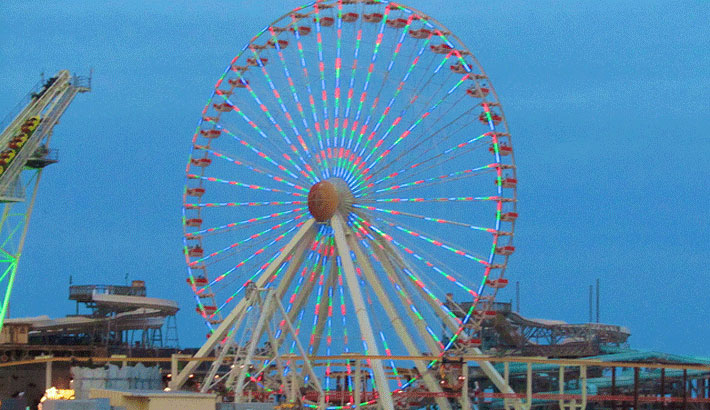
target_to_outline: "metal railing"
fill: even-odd
[[[69,297],[72,300],[90,300],[93,294],[102,294],[128,296],[135,296],[146,297],[146,287],[142,286],[128,286],[106,285],[79,285],[77,286],[70,286]]]
[[[73,75],[71,83],[72,86],[78,89],[79,92],[86,92],[91,90],[91,83],[93,74],[91,70],[89,76],[83,76]]]
[[[42,78],[36,84],[32,86],[29,92],[20,100],[16,106],[11,109],[8,113],[0,122],[0,131],[4,131],[13,121],[17,116],[30,102],[42,87],[45,82]]]

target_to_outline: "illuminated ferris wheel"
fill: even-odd
[[[441,393],[442,387],[434,372],[444,354],[478,349],[480,324],[494,315],[489,308],[498,289],[508,284],[503,274],[513,248],[517,182],[511,142],[501,105],[486,74],[470,51],[446,27],[414,9],[386,1],[339,1],[319,1],[289,12],[257,34],[229,64],[204,109],[193,139],[186,175],[183,210],[184,252],[188,270],[188,283],[195,296],[197,313],[205,320],[208,339],[201,354],[220,353],[201,389],[230,391],[238,402],[248,395],[282,394],[306,406],[336,408],[379,406],[392,409],[398,393],[415,387]],[[293,355],[332,357],[323,367],[289,365]],[[334,359],[349,354],[376,356],[358,368],[366,377],[353,381],[353,361]],[[431,356],[431,360],[415,360],[402,364],[381,358],[394,355]],[[447,408],[446,399],[435,399],[440,408]]]

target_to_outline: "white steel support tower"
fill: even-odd
[[[30,92],[18,105],[15,112],[10,112],[0,126],[0,189],[0,202],[2,206],[2,214],[0,218],[0,332],[7,315],[18,263],[22,252],[43,168],[48,165],[57,162],[57,157],[51,150],[49,145],[54,127],[77,94],[90,91],[91,77],[78,77],[65,70],[61,70],[54,77],[34,87]]]

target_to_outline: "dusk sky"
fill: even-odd
[[[505,276],[521,286],[521,315],[579,323],[588,321],[588,286],[601,278],[601,322],[629,327],[631,347],[675,353],[710,356],[710,267],[710,42],[710,1],[495,1],[413,0],[405,3],[437,19],[467,44],[487,72],[501,100],[512,136],[517,168],[519,217],[515,234],[516,249]],[[178,321],[181,346],[196,346],[204,341],[205,328],[195,311],[192,293],[188,287],[182,247],[181,206],[185,167],[194,129],[214,84],[234,56],[256,32],[302,2],[269,0],[217,1],[3,1],[0,5],[0,117],[4,117],[44,74],[48,78],[62,68],[84,76],[93,68],[92,93],[78,95],[55,129],[51,145],[59,151],[60,162],[45,169],[11,301],[11,317],[47,315],[58,317],[74,311],[67,298],[70,274],[76,284],[124,284],[124,278],[146,280],[150,296],[176,299],[181,305]],[[499,293],[500,301],[514,300],[514,285]]]

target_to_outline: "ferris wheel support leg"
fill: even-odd
[[[201,392],[206,393],[213,385],[215,376],[217,373],[230,349],[235,344],[235,340],[233,337],[227,339],[227,340],[220,350],[218,357],[212,364],[210,371],[204,380]],[[247,317],[246,310],[236,319],[234,327],[238,329],[243,321]],[[230,372],[230,376],[234,372],[234,368]],[[251,304],[256,303],[251,297],[252,301]],[[230,385],[230,378],[226,384]]]
[[[380,303],[384,308],[389,320],[406,349],[409,355],[416,356],[421,356],[422,352],[416,347],[414,341],[402,322],[402,318],[398,314],[392,302],[387,296],[384,291],[381,283],[374,271],[368,258],[352,235],[347,238],[350,246],[355,253],[359,265],[366,279],[371,285]],[[434,378],[424,362],[417,359],[414,363],[417,370],[422,376],[423,382],[429,391],[435,393],[444,393],[440,385]],[[443,397],[436,397],[435,400],[439,409],[443,410],[452,409],[447,399]],[[429,335],[425,333],[418,336],[423,340],[430,341]],[[417,327],[420,332],[424,330]],[[432,342],[432,347],[437,348]]]
[[[515,394],[515,391],[510,387],[508,383],[493,366],[490,362],[481,360],[476,360],[475,357],[467,357],[477,363],[484,373],[499,390],[501,393],[510,394]],[[520,399],[516,398],[511,400],[515,410],[528,410],[529,408],[524,405]],[[478,348],[473,348],[474,353],[477,355],[483,355],[483,352]]]
[[[268,324],[273,318],[277,310],[283,317],[285,321],[289,332],[296,342],[299,352],[304,363],[303,367],[305,372],[310,376],[319,396],[318,409],[325,408],[324,395],[322,388],[305,351],[297,338],[296,332],[283,306],[277,296],[278,290],[268,290],[263,302],[259,302],[258,293],[254,301],[262,306],[259,318],[251,340],[255,342],[250,344],[248,352],[239,369],[237,382],[234,384],[234,377],[237,373],[232,371],[226,384],[229,386],[236,384],[235,400],[240,401],[243,394],[244,381],[255,352],[257,344],[256,341],[260,340],[263,333],[266,332],[273,347],[277,342]],[[283,385],[286,385],[284,371],[278,351],[274,351],[275,359]]]
[[[412,298],[399,275],[397,274],[395,269],[388,257],[384,253],[383,251],[373,244],[372,248],[373,248],[375,255],[379,260],[385,270],[396,284],[402,289],[402,293],[397,293],[405,307],[407,303],[407,299],[412,300]],[[440,351],[440,349],[428,334],[422,321],[417,318],[410,308],[406,308],[407,313],[415,324],[420,335],[430,351],[432,353]]]
[[[293,258],[289,265],[283,278],[279,283],[276,292],[276,298],[282,301],[294,278],[296,273],[301,266],[315,233],[311,230],[304,237],[297,246],[293,253]],[[278,350],[279,347],[282,340],[287,333],[283,331],[276,339],[277,344],[273,345],[274,350]]]
[[[298,382],[297,378],[298,372],[294,369],[291,373],[291,382],[288,396],[287,398],[288,402],[293,403],[296,401],[297,394],[298,392],[297,388]]]
[[[361,360],[357,358],[356,362],[354,383],[355,387],[354,396],[354,404],[358,406],[361,402],[362,383]]]
[[[292,384],[289,395],[289,402],[295,402],[295,394],[291,394],[291,391],[295,393],[297,381],[295,377],[287,377],[284,372],[284,368],[278,353],[281,345],[286,339],[286,334],[291,334],[296,342],[300,344],[291,324],[292,320],[283,308],[281,302],[293,280],[295,275],[302,263],[306,253],[313,239],[313,231],[310,231],[308,235],[300,242],[297,248],[294,252],[294,258],[290,263],[284,278],[280,282],[275,295],[275,301],[282,312],[284,320],[287,325],[287,331],[283,331],[276,337],[267,326],[271,345],[279,371],[283,386],[288,386],[289,382]],[[292,368],[292,375],[299,373]],[[308,360],[304,352],[304,360]]]
[[[507,393],[514,394],[513,390],[489,361],[479,361],[472,358],[479,366],[486,375],[502,393]],[[401,268],[407,268],[413,271],[401,257],[394,248],[391,247],[387,241],[378,241],[389,254],[394,255],[395,263]],[[432,304],[433,311],[441,318],[443,323],[454,333],[458,328],[451,318],[443,314],[438,306]],[[521,399],[513,399],[513,405],[516,410],[525,410]],[[478,348],[472,349],[476,355],[483,355],[482,351]],[[427,295],[422,295],[423,299],[429,301],[430,297],[424,297]],[[419,287],[414,287],[419,290]]]
[[[323,339],[322,335],[327,321],[327,315],[323,314],[318,316],[318,319],[313,334],[317,336],[309,350],[315,354],[319,351],[320,344]],[[337,267],[335,263],[330,263],[330,265],[324,266],[323,269],[328,268],[330,271],[327,276],[326,283],[324,288],[327,295],[327,289],[334,288],[337,282]],[[329,297],[323,297],[318,311],[323,312],[327,311],[329,302],[330,301]]]
[[[325,396],[318,378],[315,373],[305,350],[297,337],[297,333],[280,300],[277,299],[275,302],[286,322],[288,329],[294,340],[300,354],[304,361],[303,366],[311,377],[314,384],[318,392],[320,393],[319,398],[319,405],[318,409],[325,409],[325,401],[324,403]],[[296,373],[294,369],[294,374]]]
[[[307,300],[317,282],[318,281],[311,281],[309,280],[304,283],[301,289],[297,294],[291,309],[289,313],[289,318],[292,323]],[[312,270],[316,272],[320,271],[323,267],[320,261]]]
[[[275,361],[280,379],[281,379],[281,386],[287,386],[288,381],[284,373],[284,367],[280,356],[278,352],[278,348],[272,348],[277,345],[277,343],[273,333],[268,323],[266,324],[266,330],[270,344],[271,344],[274,357],[273,361]],[[275,303],[280,299],[275,299]]]
[[[264,300],[265,301],[259,301],[259,295],[256,296],[257,301],[261,306],[261,312],[251,339],[247,353],[239,372],[236,383],[235,402],[241,403],[243,398],[244,381],[249,370],[251,362],[264,329],[265,325],[268,326],[268,322],[272,315],[273,290],[269,290]],[[254,290],[254,292],[258,292],[258,290]]]
[[[193,358],[203,358],[211,354],[214,349],[220,341],[232,328],[236,320],[249,305],[249,301],[242,299],[233,309],[212,335],[195,354]],[[284,261],[306,234],[311,231],[314,223],[314,219],[309,219],[299,230],[284,248],[280,255],[273,261],[256,281],[257,287],[262,287],[265,283]],[[199,365],[200,361],[195,360],[189,362],[170,384],[171,390],[177,390],[182,387],[189,376],[195,369]]]
[[[406,295],[407,293],[406,288],[402,282],[403,278],[398,275],[396,270],[387,256],[378,246],[373,246],[375,253],[385,269],[391,277],[395,280]],[[441,349],[433,342],[420,321],[413,318],[412,319],[416,324],[421,337],[427,344],[432,353],[441,351]],[[462,408],[467,409],[471,408],[470,400],[467,394],[465,395],[462,394],[458,400]],[[429,389],[431,388],[427,382],[426,375],[430,372],[425,372],[418,368],[418,369]],[[439,390],[431,390],[434,391],[441,391],[440,385],[433,381],[433,382]],[[436,311],[440,310],[438,306],[433,305],[432,308]],[[437,403],[441,400],[445,400],[448,406],[448,400],[441,398],[437,398]],[[407,308],[407,312],[412,316],[411,310]],[[390,252],[398,252],[391,247]],[[422,366],[426,371],[426,365]],[[406,296],[411,300],[411,296]],[[443,408],[440,404],[439,408]],[[433,379],[433,377],[429,375]]]
[[[276,295],[280,293],[278,289],[275,291],[269,291],[269,293],[274,292],[273,296],[273,302],[276,306],[273,310],[278,309],[282,315],[287,327],[287,333],[292,336],[297,346],[299,352],[304,362],[303,368],[303,372],[308,374],[312,379],[317,391],[320,395],[319,402],[324,402],[324,395],[318,379],[312,368],[308,357],[297,337],[297,333],[280,300]],[[266,327],[272,348],[282,380],[283,386],[288,385],[281,361],[283,360],[278,353],[279,340],[277,340],[268,325],[268,321],[273,319],[275,312],[262,312],[261,315],[266,314],[267,323]],[[237,367],[240,363],[238,353],[235,357],[233,369],[226,375],[227,379],[225,385],[230,386],[235,384],[235,379],[241,366]],[[292,371],[290,395],[289,401],[294,402],[297,393],[296,370]],[[251,337],[256,340],[260,338],[261,334],[254,333]],[[241,365],[247,365],[247,360],[241,362]],[[258,304],[258,300],[255,299],[253,304]],[[292,279],[286,278],[288,282]],[[285,284],[283,280],[280,285]],[[235,327],[239,328],[239,323]],[[213,374],[206,380],[215,375]],[[246,317],[245,313],[242,318]]]
[[[458,330],[458,326],[451,317],[447,315],[442,311],[440,306],[425,293],[418,285],[414,287],[418,292],[422,299],[426,301],[431,306],[432,310],[439,318],[442,322],[451,332],[455,332]],[[413,273],[418,272],[404,261],[394,248],[392,248],[387,242],[381,242],[384,246],[388,253],[394,255],[393,262],[398,266],[401,271],[408,270]]]
[[[346,238],[346,232],[342,217],[336,213],[331,219],[331,224],[333,228],[337,250],[340,257],[345,276],[356,313],[361,335],[365,340],[372,355],[379,355],[373,332],[365,306],[364,301],[356,275],[353,263],[349,252],[350,250]],[[372,366],[381,404],[385,410],[394,410],[392,397],[382,363],[380,359],[371,360]]]
[[[321,342],[324,338],[322,336],[327,320],[327,315],[320,315],[314,327],[313,335],[317,335],[309,349],[314,355],[318,352]],[[333,261],[332,263],[321,265],[321,269],[330,269],[326,277],[324,289],[329,289],[335,287],[337,283],[337,267]],[[328,297],[323,297],[318,309],[321,313],[327,311],[328,305],[330,301]],[[313,378],[313,376],[309,361],[305,360],[305,366],[300,370],[304,376],[308,370]],[[296,343],[303,352],[305,358],[307,354],[303,349],[297,337],[293,337]],[[319,383],[317,383],[319,392],[322,391]],[[325,399],[323,393],[321,399]],[[300,293],[305,293],[305,288],[304,290]],[[316,383],[319,378],[316,377]]]
[[[379,257],[386,254],[392,256],[392,263],[396,265],[400,270],[394,269],[392,270],[400,282],[400,286],[409,280],[400,274],[399,270],[403,271],[407,269],[413,273],[417,272],[417,270],[412,268],[402,257],[400,253],[396,249],[391,246],[389,242],[379,237],[375,237],[374,242],[378,245],[372,248],[377,252],[379,252],[378,247],[381,247],[384,251],[384,253],[380,252]],[[438,304],[418,286],[414,286],[421,298],[429,304],[432,310],[447,327],[450,331],[455,332],[458,330],[458,325],[454,322],[452,318],[447,315],[443,312]],[[359,212],[355,212],[359,217],[369,222],[367,216]]]

